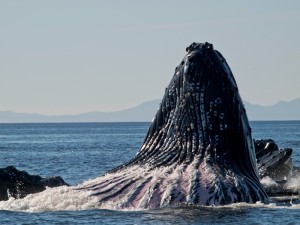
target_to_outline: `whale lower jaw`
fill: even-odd
[[[257,199],[257,189],[253,183],[246,177],[242,177],[231,171],[221,172],[215,164],[214,168],[206,162],[195,159],[193,162],[187,165],[173,165],[165,167],[159,167],[151,170],[147,165],[143,166],[138,165],[126,168],[117,172],[110,174],[88,181],[75,189],[88,190],[92,196],[98,196],[101,207],[119,209],[147,209],[170,206],[174,206],[180,204],[209,205],[213,205],[217,206],[240,202],[255,203],[261,199]],[[216,171],[220,171],[217,175]]]

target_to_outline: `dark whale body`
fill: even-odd
[[[193,43],[187,49],[187,54],[177,68],[173,77],[167,88],[157,113],[151,125],[141,148],[132,160],[110,171],[104,176],[83,184],[77,189],[90,191],[92,195],[99,197],[100,204],[111,204],[121,208],[152,208],[175,205],[179,203],[189,203],[199,205],[224,205],[239,202],[254,203],[258,201],[268,202],[268,197],[261,185],[259,180],[254,147],[249,124],[244,106],[238,91],[237,85],[232,73],[223,56],[208,43],[203,44]]]
[[[254,140],[256,156],[258,169],[260,178],[263,178],[267,176],[273,179],[276,183],[281,183],[285,182],[291,178],[293,174],[293,165],[291,155],[292,157],[292,149],[290,148],[279,149],[276,143],[271,139],[266,139],[264,140]]]

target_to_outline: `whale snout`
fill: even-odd
[[[235,91],[238,90],[236,82],[230,69],[225,59],[220,52],[214,49],[213,44],[207,43],[193,43],[188,47],[186,48],[187,54],[184,58],[182,62],[176,69],[177,75],[179,72],[183,72],[184,83],[190,83],[198,85],[207,86],[206,83],[210,83],[210,85],[214,90],[218,90],[218,87],[215,88],[211,86],[214,85],[219,86],[220,84],[225,82],[227,87],[230,86],[234,87]]]

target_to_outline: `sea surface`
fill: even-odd
[[[94,178],[134,157],[142,144],[150,123],[42,123],[38,124],[0,124],[0,168],[12,165],[21,170],[25,170],[31,174],[46,176],[59,175],[70,184],[75,185],[87,180]],[[23,199],[11,199],[0,202],[0,224],[300,224],[300,206],[297,202],[276,204],[247,204],[243,203],[220,207],[201,207],[185,206],[152,210],[128,211],[101,209],[97,206],[97,201],[83,194],[79,196],[65,187],[50,188],[41,193],[30,195]],[[293,149],[293,164],[300,166],[300,121],[258,121],[251,123],[254,139],[274,139],[281,148],[288,147]]]

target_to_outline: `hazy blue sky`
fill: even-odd
[[[52,114],[78,113],[92,111],[108,111],[122,109],[134,106],[146,101],[162,97],[164,90],[173,75],[175,68],[183,58],[187,46],[192,42],[211,42],[226,58],[236,78],[243,99],[253,103],[269,105],[281,100],[289,100],[300,97],[300,1],[278,1],[274,0],[254,1],[178,1],[174,0],[128,1],[115,0],[99,1],[85,0],[78,1],[72,0],[26,1],[0,0],[0,110],[13,110],[19,112],[30,112]]]

